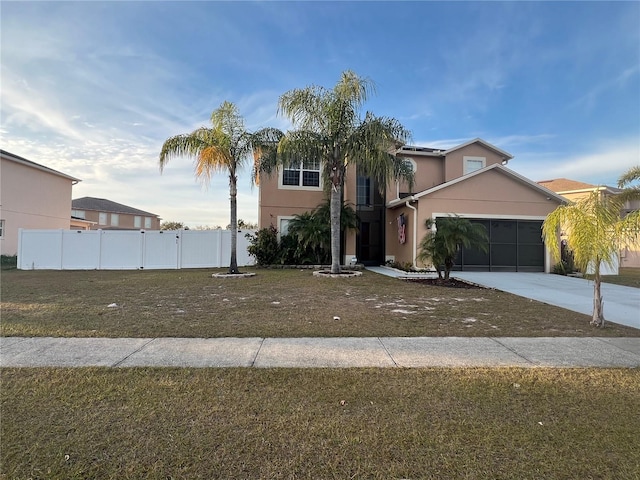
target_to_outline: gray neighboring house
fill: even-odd
[[[160,230],[160,217],[156,214],[141,210],[106,199],[91,197],[83,197],[72,200],[72,217],[92,222],[91,229],[95,230],[99,229],[136,230],[140,229],[151,230]]]

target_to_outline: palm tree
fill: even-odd
[[[601,284],[600,266],[603,261],[613,268],[618,250],[633,243],[640,237],[640,211],[635,211],[622,218],[620,214],[620,200],[613,197],[603,195],[595,189],[589,196],[570,204],[560,206],[548,215],[543,224],[543,237],[552,254],[557,260],[560,256],[560,244],[557,233],[562,229],[566,237],[567,246],[573,252],[575,265],[583,272],[587,272],[590,266],[593,270],[594,284],[594,299],[591,325],[604,327],[603,299],[601,293]]]
[[[169,159],[176,157],[192,157],[195,161],[195,176],[204,183],[208,185],[214,173],[227,173],[229,178],[230,202],[231,257],[228,274],[234,274],[239,273],[237,262],[237,177],[239,171],[254,151],[254,145],[259,152],[260,146],[268,153],[269,140],[273,130],[267,128],[252,134],[245,129],[244,122],[238,111],[237,107],[232,103],[225,101],[211,115],[211,127],[201,127],[190,133],[173,136],[164,142],[159,158],[161,174]]]
[[[286,133],[278,143],[276,163],[272,159],[260,162],[259,171],[271,173],[277,164],[288,166],[306,159],[321,159],[325,185],[330,191],[331,273],[340,273],[340,218],[345,174],[349,165],[357,165],[361,173],[371,177],[383,188],[391,179],[404,178],[412,182],[412,172],[404,160],[396,157],[393,152],[410,137],[409,133],[396,119],[376,116],[368,112],[361,119],[360,109],[373,90],[373,85],[370,80],[360,77],[351,71],[345,71],[333,89],[315,86],[292,90],[282,95],[279,100],[279,113],[289,118],[297,130]]]
[[[452,269],[455,264],[455,259],[461,247],[478,249],[486,253],[488,249],[488,237],[486,229],[483,224],[473,223],[467,219],[456,216],[438,218],[435,223],[437,229],[435,233],[431,231],[422,239],[419,247],[420,251],[417,257],[418,260],[423,261],[431,260],[441,280],[448,280]],[[426,224],[427,228],[431,229],[433,221],[427,220]],[[444,265],[444,277],[442,270]]]
[[[619,197],[621,202],[634,201],[640,200],[640,166],[634,166],[625,172],[618,180],[618,187],[624,189]]]

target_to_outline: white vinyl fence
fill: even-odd
[[[108,230],[31,230],[19,229],[17,268],[24,270],[95,270],[167,269],[228,267],[230,262],[231,240],[231,232],[227,230],[214,230],[196,231],[192,230],[138,231]],[[255,230],[239,230],[237,236],[237,262],[239,266],[254,265],[254,259],[246,252],[250,241],[244,236],[248,233],[254,234]]]

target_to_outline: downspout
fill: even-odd
[[[411,200],[405,201],[405,206],[412,210],[413,210],[414,221],[413,234],[412,257],[412,267],[417,268],[416,264],[417,250],[417,209],[409,204]],[[414,202],[413,197],[411,198]]]

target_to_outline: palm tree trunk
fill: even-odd
[[[231,256],[228,274],[235,274],[240,273],[237,264],[237,178],[232,173],[230,176],[230,191],[231,227]]]
[[[341,272],[340,251],[340,229],[341,197],[341,190],[334,184],[331,188],[330,201],[331,253],[331,273],[337,274]]]
[[[604,327],[603,299],[601,295],[601,279],[599,266],[600,262],[599,259],[596,259],[597,264],[595,265],[594,286],[594,305],[592,319],[591,324],[598,327]]]

